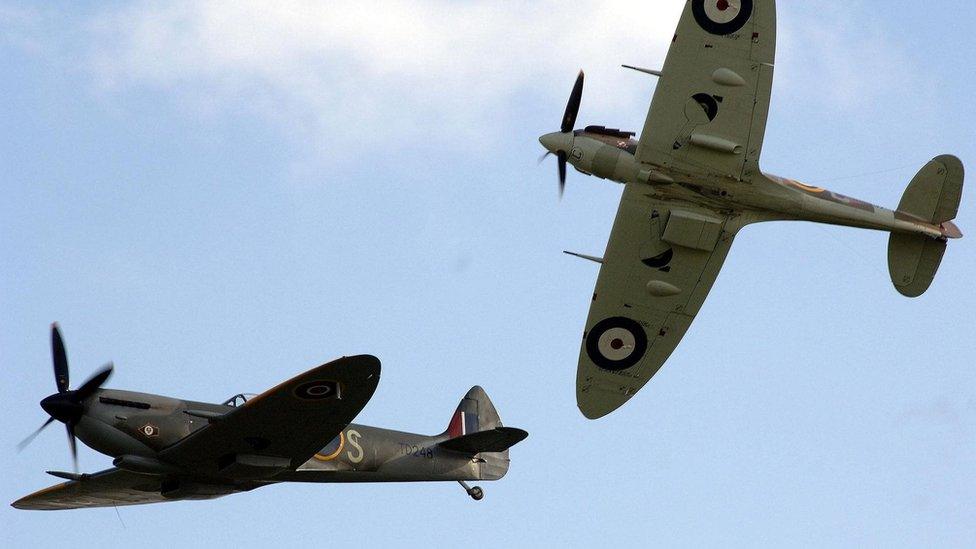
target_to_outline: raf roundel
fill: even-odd
[[[305,400],[322,400],[337,397],[340,391],[337,381],[327,380],[305,382],[294,389],[294,394],[298,397]]]
[[[587,335],[586,344],[586,350],[589,357],[597,366],[606,370],[617,371],[628,369],[640,362],[646,352],[648,343],[645,331],[636,321],[623,317],[607,318],[596,324]]]
[[[748,21],[752,15],[753,7],[753,0],[692,0],[692,11],[696,21],[703,29],[712,34],[719,35],[728,35],[739,31]]]

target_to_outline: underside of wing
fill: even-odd
[[[697,206],[658,202],[646,195],[651,189],[640,184],[629,184],[622,197],[590,309],[580,353],[577,382],[578,406],[585,416],[592,419],[604,416],[624,404],[660,369],[676,347],[695,317],[721,269],[736,233],[746,222],[746,215],[717,213]]]
[[[244,406],[214,420],[207,426],[161,452],[160,458],[193,474],[233,479],[266,478],[280,471],[298,467],[339,434],[359,413],[373,395],[380,376],[380,361],[373,356],[361,355],[341,358],[303,373],[247,401]]]
[[[776,38],[775,0],[688,0],[678,26],[647,116],[637,152],[637,159],[642,162],[684,171],[691,174],[710,175],[748,180],[759,174],[758,167],[770,101]]]
[[[178,480],[138,474],[114,468],[100,472],[83,476],[78,480],[74,480],[49,487],[20,499],[11,505],[17,509],[32,510],[55,510],[123,506],[193,499],[211,499],[243,490],[239,487],[210,485],[189,484]]]

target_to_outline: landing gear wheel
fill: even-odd
[[[469,496],[476,501],[481,501],[484,497],[484,492],[482,488],[478,486],[470,487],[466,482],[462,481],[457,481],[464,489]]]

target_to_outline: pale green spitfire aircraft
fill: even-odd
[[[372,396],[380,378],[380,361],[368,355],[341,358],[308,371],[256,396],[239,394],[221,404],[185,401],[156,395],[100,388],[113,371],[110,364],[75,390],[69,390],[67,358],[57,325],[51,327],[55,377],[58,392],[41,401],[42,408],[52,417],[20,445],[25,447],[40,431],[57,419],[65,424],[77,471],[76,437],[95,450],[113,457],[115,467],[92,474],[48,472],[67,481],[27,496],[11,504],[18,509],[51,510],[132,505],[170,501],[211,499],[280,482],[381,482],[458,481],[473,499],[480,500],[485,494],[479,486],[469,487],[465,480],[497,480],[505,475],[509,467],[509,448],[527,437],[526,431],[503,426],[494,407],[481,387],[474,387],[465,395],[444,432],[431,437],[350,423]]]
[[[897,291],[909,297],[919,297],[931,284],[949,240],[963,236],[951,221],[956,217],[965,175],[960,159],[947,155],[936,157],[915,175],[895,212],[793,180],[762,173],[759,164],[772,86],[776,25],[774,0],[688,0],[662,71],[625,66],[660,78],[639,141],[632,133],[595,126],[573,131],[582,94],[583,74],[578,75],[559,133],[544,134],[539,141],[558,158],[561,190],[565,183],[567,162],[580,172],[626,184],[604,258],[573,254],[602,264],[587,320],[578,364],[577,397],[579,408],[587,418],[600,418],[624,404],[660,370],[687,330],[715,280],[737,232],[748,223],[776,220],[801,220],[892,232],[888,249],[889,273]]]

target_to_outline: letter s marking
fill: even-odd
[[[358,464],[362,462],[364,457],[364,452],[362,446],[358,443],[362,436],[360,433],[354,430],[348,430],[346,433],[346,438],[349,443],[356,451],[355,455],[352,450],[346,452],[347,457],[351,463]]]

